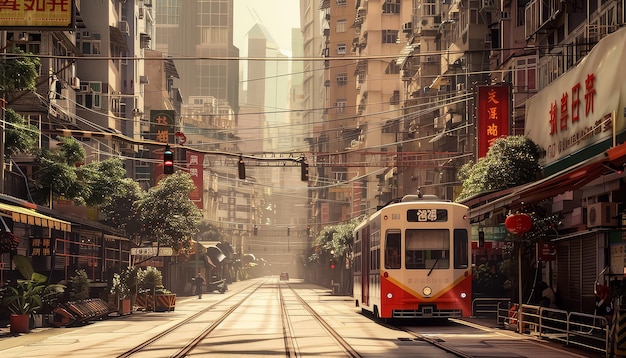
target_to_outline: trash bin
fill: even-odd
[[[338,283],[333,283],[332,286],[332,295],[339,295],[340,293],[340,284]]]

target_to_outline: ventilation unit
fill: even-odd
[[[587,227],[590,228],[606,226],[617,226],[617,207],[616,203],[605,202],[601,202],[592,204],[587,207]]]

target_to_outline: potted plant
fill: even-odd
[[[170,311],[174,310],[176,295],[163,287],[162,280],[162,274],[156,267],[149,266],[145,270],[141,270],[139,276],[139,287],[140,291],[137,297],[136,305],[146,310],[161,311]]]
[[[14,333],[28,333],[30,330],[30,319],[33,314],[40,311],[46,302],[51,302],[62,293],[64,292],[65,286],[60,284],[47,284],[47,276],[34,272],[30,263],[26,257],[21,255],[16,255],[13,259],[15,265],[24,277],[24,279],[18,279],[15,283],[5,286],[2,291],[2,302],[11,314],[10,319],[10,330]]]

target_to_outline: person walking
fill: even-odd
[[[199,295],[198,296],[198,300],[202,298],[203,285],[205,280],[202,276],[200,272],[199,271],[194,279],[195,289],[195,294]]]

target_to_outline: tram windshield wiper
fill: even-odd
[[[427,276],[431,276],[430,275],[437,264],[439,259],[440,258],[437,258],[430,269],[427,275]]]

